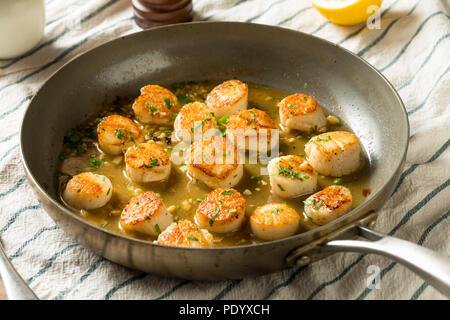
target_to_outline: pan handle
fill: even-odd
[[[423,247],[414,243],[380,233],[362,226],[357,226],[358,235],[365,238],[370,241],[348,240],[333,240],[328,242],[321,246],[320,252],[352,252],[375,253],[388,257],[405,266],[417,274],[444,295],[450,298],[450,259],[431,250]]]
[[[3,281],[3,284],[5,288],[8,299],[13,300],[38,300],[37,296],[33,292],[17,272],[7,257],[5,252],[1,243],[0,244],[0,275]]]

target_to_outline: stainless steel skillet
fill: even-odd
[[[419,274],[443,293],[450,297],[450,267],[449,259],[412,243],[389,237],[370,230],[376,218],[376,212],[391,194],[398,181],[407,151],[409,132],[408,119],[400,97],[386,79],[370,65],[350,52],[327,41],[302,33],[282,28],[253,24],[225,22],[202,22],[156,28],[119,38],[96,48],[76,58],[57,71],[41,88],[32,100],[24,116],[21,131],[21,153],[26,174],[43,207],[61,228],[83,245],[114,262],[154,274],[191,279],[228,279],[259,275],[277,271],[296,265],[305,265],[336,251],[372,252],[391,257]],[[54,172],[64,133],[100,111],[105,100],[111,102],[117,96],[136,95],[139,88],[148,83],[166,84],[183,80],[226,79],[232,77],[265,84],[292,92],[302,90],[306,81],[309,85],[305,92],[316,98],[320,104],[343,119],[358,136],[370,159],[370,187],[372,192],[364,203],[339,219],[317,229],[281,240],[256,245],[224,248],[194,249],[163,246],[116,234],[90,224],[65,208],[58,199]],[[356,234],[371,241],[354,241]]]

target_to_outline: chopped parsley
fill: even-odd
[[[281,191],[285,191],[285,189],[279,184],[277,184],[277,185]]]
[[[341,178],[337,178],[333,180],[333,183],[336,184],[343,184],[344,182],[345,181]]]
[[[172,106],[171,107],[171,103],[170,99],[166,99],[164,100],[166,105],[169,110],[170,110]]]
[[[216,217],[220,210],[220,208],[216,208],[212,216],[209,221],[209,225],[212,226],[216,218]]]
[[[98,169],[104,162],[104,160],[102,159],[97,159],[95,154],[91,154],[88,161],[88,165],[91,167],[94,167]]]
[[[172,130],[168,129],[164,129],[160,131],[165,134],[170,136],[172,134]]]
[[[196,199],[196,201],[201,202],[205,199],[204,197],[200,197]]]
[[[223,191],[220,193],[223,195],[230,195],[234,192],[230,189],[227,189]]]
[[[100,225],[103,229],[104,228],[110,223],[107,222]]]
[[[198,238],[194,237],[196,236],[189,235],[187,238],[187,239],[195,241],[199,241]]]
[[[159,235],[161,232],[161,230],[158,224],[155,224],[155,229]]]
[[[195,101],[187,96],[188,95],[183,94],[179,94],[181,95],[177,95],[177,100],[178,98],[179,103],[183,105],[191,102],[193,102]]]
[[[325,141],[329,141],[331,140],[331,136],[330,135],[326,135],[322,137],[320,136],[315,137],[310,140],[310,142]]]
[[[315,211],[319,210],[319,209],[322,205],[324,201],[321,199],[320,199],[314,207],[313,207]]]
[[[122,140],[124,138],[124,134],[122,130],[120,129],[115,129],[115,134],[118,139]]]
[[[178,113],[171,113],[170,120],[173,120],[177,117]]]
[[[148,165],[145,165],[149,168],[151,168],[155,167],[158,161],[158,160],[159,159],[156,158],[152,159]]]
[[[274,208],[276,209],[273,209],[272,213],[273,215],[277,215],[279,213],[277,212],[282,212],[283,210],[279,208]]]

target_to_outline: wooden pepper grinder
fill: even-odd
[[[142,28],[145,29],[156,26],[192,21],[192,13],[193,9],[192,0],[131,0],[134,12],[134,19],[137,25]]]

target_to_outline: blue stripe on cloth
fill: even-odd
[[[386,28],[379,37],[378,37],[371,43],[357,53],[358,57],[363,55],[369,50],[374,47],[386,36],[390,29],[394,26],[396,22],[405,17],[410,15],[413,11],[415,7],[405,16],[401,16],[393,20]],[[425,23],[435,15],[438,13],[434,13],[427,18],[426,19],[421,25],[418,30],[422,28]],[[415,36],[414,34],[413,39]],[[416,33],[417,35],[417,30]]]
[[[251,22],[259,18],[268,12],[273,7],[283,2],[288,1],[286,0],[280,0],[278,1],[272,2],[269,7],[257,15],[245,21],[246,22]]]
[[[154,299],[155,300],[162,300],[168,297],[174,293],[175,291],[188,284],[192,282],[193,281],[188,280],[184,280],[178,284],[162,295]]]
[[[7,231],[10,227],[16,220],[21,214],[29,210],[36,210],[42,207],[39,204],[37,205],[26,206],[20,209],[12,215],[12,216],[6,224],[1,230],[0,228],[0,235]]]
[[[309,6],[310,7],[305,7],[301,9],[288,18],[285,19],[278,23],[277,24],[278,26],[283,25],[288,22],[298,17],[299,14],[308,10],[313,9],[313,7]]]
[[[44,42],[26,54],[18,58],[13,59],[12,61],[7,64],[0,66],[0,69],[5,69],[9,67],[23,59],[32,55],[41,49],[47,46],[52,44],[74,29],[76,27],[80,25],[94,17],[120,0],[111,0],[99,8],[89,14],[83,18],[73,25],[67,28],[63,31],[54,37]]]
[[[273,294],[281,288],[288,286],[294,279],[294,278],[304,270],[308,267],[306,266],[302,267],[300,267],[291,274],[289,278],[285,281],[275,286],[263,299],[266,300],[270,298]]]
[[[359,34],[359,33],[365,29],[366,29],[366,25],[365,25],[354,32],[348,35],[343,39],[337,43],[339,45],[348,40]],[[397,0],[394,2],[380,14],[380,16],[381,18],[390,11],[390,9],[400,0]],[[417,6],[420,1],[421,0],[418,0],[413,9]]]
[[[427,282],[423,282],[423,283],[411,297],[410,300],[417,300],[427,287],[429,286]]]
[[[448,18],[450,17],[450,16],[441,11],[437,11],[432,14],[426,18],[418,28],[414,34],[405,45],[404,45],[400,51],[394,59],[385,66],[378,70],[382,72],[395,63],[404,53],[407,49],[411,43],[420,32],[428,21],[430,21],[433,17],[443,15]]]
[[[18,148],[19,145],[17,144],[15,145],[14,145],[8,150],[0,157],[0,161],[1,161],[7,157],[14,149]]]
[[[11,188],[6,191],[2,193],[0,193],[0,198],[2,198],[12,193],[20,187],[25,181],[26,177],[24,176],[22,176]]]
[[[418,166],[422,164],[417,164],[412,165],[406,170],[402,173],[398,183],[392,194],[393,195],[396,193],[406,177],[410,174],[415,171]],[[425,162],[423,164],[427,164],[432,162],[438,158],[448,147],[450,144],[450,139],[449,139],[437,150],[439,151],[435,152],[431,158]]]
[[[446,72],[442,73],[434,84],[429,92],[423,102],[413,109],[409,111],[408,110],[408,115],[412,115],[413,114],[422,108],[426,103],[428,99],[432,93],[439,83],[442,78],[447,74],[450,69],[450,64],[445,71]]]
[[[4,112],[0,115],[0,120],[2,120],[4,118],[8,115],[19,109],[26,101],[30,100],[33,96],[34,95],[28,95],[28,96],[21,100],[16,106],[9,110]]]
[[[69,245],[60,251],[56,253],[49,259],[47,261],[46,265],[34,275],[25,282],[29,285],[42,275],[46,273],[49,270],[56,259],[71,249],[79,246],[79,244],[75,243],[70,245]]]
[[[17,136],[18,136],[19,132],[16,132],[12,134],[11,135],[6,137],[1,140],[0,139],[0,143],[6,142]]]
[[[18,257],[21,253],[26,247],[27,246],[34,241],[43,233],[47,231],[57,230],[59,229],[57,225],[53,225],[55,226],[48,227],[44,227],[38,230],[32,237],[21,244],[20,246],[13,255],[12,254],[9,258],[11,261]]]
[[[440,38],[435,44],[430,52],[421,65],[416,71],[412,77],[397,89],[397,91],[400,91],[401,90],[412,83],[412,82],[417,75],[424,67],[430,60],[432,56],[438,47],[440,43],[441,43],[450,36],[450,33],[447,33],[447,34]]]
[[[119,290],[134,282],[134,281],[142,279],[148,275],[146,273],[142,273],[138,275],[136,275],[134,276],[117,285],[107,292],[107,293],[104,298],[106,300],[110,300],[111,297]]]
[[[56,296],[52,298],[52,300],[56,300],[60,299],[74,290],[74,289],[85,281],[100,265],[103,261],[107,261],[102,257],[99,257],[91,266],[85,274],[84,273],[77,282],[69,288],[66,289],[57,294]]]
[[[230,284],[223,289],[220,293],[215,296],[212,300],[219,300],[221,299],[232,290],[239,284],[244,280],[240,279],[237,279],[239,280],[232,280]]]
[[[441,216],[430,225],[423,233],[420,238],[418,242],[419,245],[422,245],[426,239],[433,229],[443,221],[447,219],[450,213],[450,211],[447,211],[447,213]],[[397,265],[397,262],[392,262],[389,266],[383,269],[380,273],[380,282],[384,277],[385,275]],[[357,298],[357,300],[362,300],[366,298],[369,293],[373,290],[367,287],[363,291]]]

